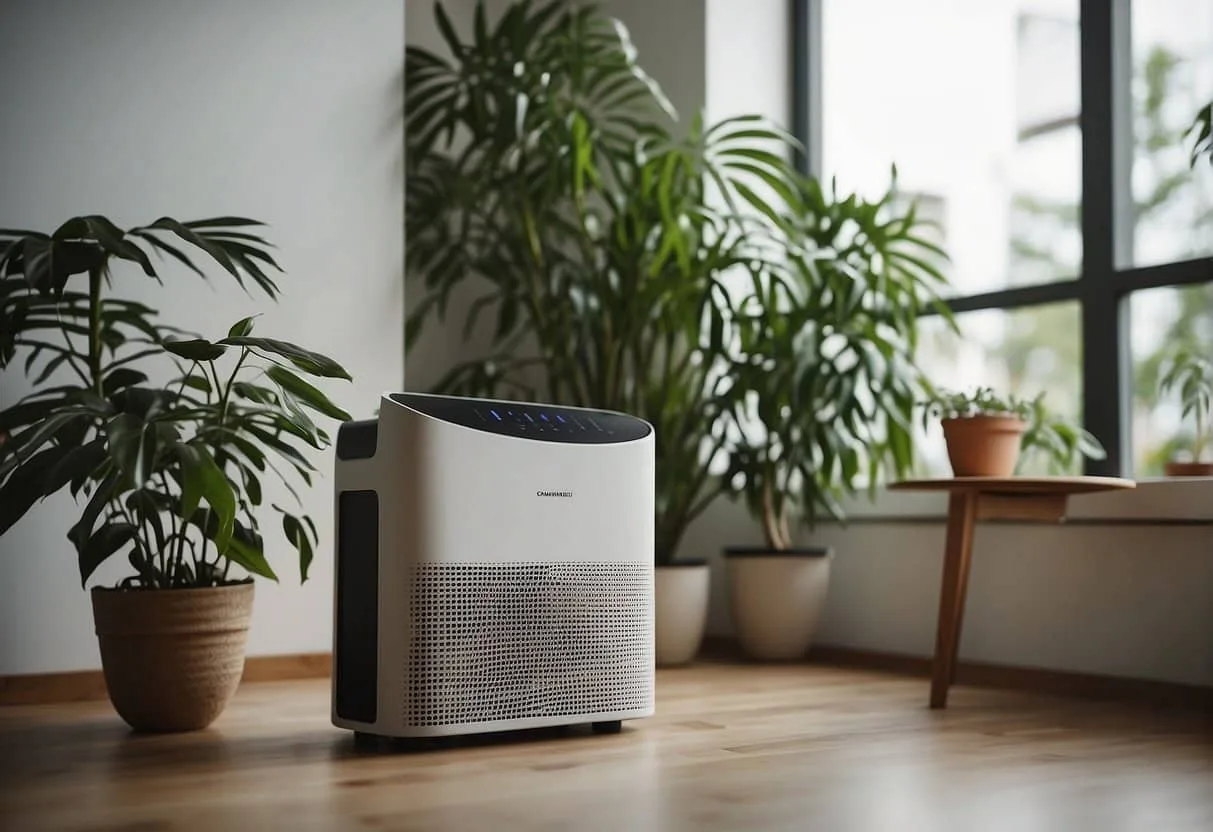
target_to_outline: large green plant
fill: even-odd
[[[802,255],[785,259],[792,269],[788,280],[775,280],[767,268],[752,272],[753,286],[737,310],[738,334],[728,367],[730,412],[736,429],[728,451],[728,483],[760,522],[769,548],[782,550],[792,545],[792,520],[802,518],[811,525],[822,511],[841,520],[840,497],[854,494],[860,481],[875,487],[884,468],[902,477],[913,463],[912,421],[919,385],[914,363],[918,318],[929,308],[951,319],[938,294],[945,281],[937,265],[946,255],[925,236],[925,226],[912,207],[904,213],[894,209],[895,187],[874,201],[823,189],[816,180],[804,180],[788,207],[796,212],[784,233]]]
[[[41,500],[66,488],[88,500],[68,535],[77,552],[82,583],[104,560],[124,550],[135,573],[122,585],[160,588],[210,586],[227,582],[231,562],[254,574],[276,578],[266,558],[258,520],[263,476],[281,479],[291,491],[290,473],[309,483],[312,466],[299,443],[322,449],[329,440],[303,409],[338,418],[349,418],[300,375],[349,378],[333,360],[283,341],[252,336],[253,319],[238,321],[224,338],[214,341],[184,337],[181,331],[159,323],[150,306],[106,296],[116,261],[136,263],[149,278],[160,279],[153,257],[159,254],[203,275],[195,260],[200,252],[241,283],[249,281],[273,298],[278,290],[270,273],[279,269],[253,220],[227,217],[183,223],[167,218],[124,232],[103,216],[70,219],[51,234],[0,230],[0,368],[8,371],[19,357],[36,390],[0,413],[0,535]],[[310,519],[276,507],[286,539],[297,549],[304,580],[317,536]]]
[[[589,7],[573,8],[559,2],[538,6],[516,3],[491,27],[478,5],[471,39],[461,40],[439,4],[434,11],[453,60],[411,46],[406,59],[407,265],[422,290],[408,319],[408,345],[431,320],[445,320],[454,290],[481,287],[465,313],[465,335],[489,314],[493,332],[487,354],[461,362],[437,386],[458,394],[548,398],[569,405],[614,409],[637,414],[654,425],[657,443],[656,558],[671,559],[687,526],[726,486],[713,470],[726,446],[724,379],[718,357],[734,334],[726,278],[735,268],[780,268],[774,229],[786,221],[778,197],[794,191],[785,137],[754,118],[738,118],[677,137],[671,128],[669,103],[637,64],[625,28]]]

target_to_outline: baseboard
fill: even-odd
[[[1054,670],[1042,668],[961,661],[956,668],[956,684],[1097,700],[1128,702],[1160,706],[1213,710],[1213,687],[1161,681]],[[932,661],[931,657],[822,645],[812,647],[805,661],[820,664],[886,672],[930,679]],[[727,637],[709,637],[705,642],[703,654],[708,660],[734,661],[745,658],[735,639]]]
[[[1121,701],[1164,706],[1213,710],[1213,687],[1036,668],[961,661],[957,669],[957,684],[1091,699]],[[20,675],[0,677],[0,706],[60,703],[106,699],[107,693],[102,672],[94,671]],[[929,678],[931,667],[930,657],[823,645],[811,648],[807,662]],[[331,671],[330,653],[247,657],[242,682],[260,682],[327,677]],[[737,662],[745,658],[735,638],[710,636],[704,642],[701,657],[704,661]]]
[[[108,697],[103,673],[99,670],[56,673],[0,676],[0,706],[42,704],[102,700]],[[261,682],[328,677],[331,671],[331,654],[321,653],[246,657],[242,682]]]

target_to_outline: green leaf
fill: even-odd
[[[107,523],[90,537],[78,555],[78,562],[82,585],[86,584],[88,579],[102,563],[135,538],[137,528],[129,523]]]
[[[159,444],[154,424],[142,420],[130,413],[122,413],[112,418],[106,425],[109,455],[119,470],[127,476],[133,488],[141,489],[153,473]]]
[[[173,382],[172,387],[179,384],[191,389],[208,394],[212,392],[212,386],[210,382],[204,374],[194,374],[192,373]]]
[[[220,228],[243,227],[264,227],[266,223],[253,219],[235,216],[223,216],[213,218],[184,222],[184,226],[194,230]]]
[[[162,217],[145,229],[139,229],[135,231],[165,230],[170,232],[205,252],[231,275],[235,278],[238,284],[243,286],[243,277],[239,268],[236,263],[224,248],[193,229],[169,217]],[[273,295],[273,291],[267,290],[269,294]]]
[[[232,325],[228,333],[229,337],[247,336],[252,332],[255,316],[250,316],[244,318]]]
[[[321,354],[304,349],[294,344],[275,339],[246,336],[227,337],[218,342],[221,345],[243,346],[264,351],[285,358],[298,368],[312,375],[352,380],[348,372],[333,360]]]
[[[89,242],[38,240],[30,238],[26,240],[23,247],[23,272],[28,283],[41,293],[57,295],[62,292],[69,277],[101,268],[105,260],[105,252],[96,244]]]
[[[216,344],[204,339],[189,339],[191,340],[165,341],[164,346],[168,352],[191,361],[208,362],[214,361],[225,354],[226,350],[222,342]]]
[[[105,439],[99,437],[85,444],[69,448],[67,454],[48,470],[43,485],[43,490],[46,495],[53,494],[69,483],[78,478],[98,474],[104,470],[103,466],[108,459]]]
[[[214,538],[217,549],[221,554],[225,553],[233,533],[236,508],[235,494],[231,484],[205,448],[195,445],[178,445],[177,450],[183,469],[181,508],[182,519],[191,519],[204,499],[218,518],[218,528]]]
[[[93,533],[96,522],[102,511],[114,495],[116,490],[119,477],[118,472],[111,472],[95,488],[79,520],[70,529],[67,536],[76,548],[78,555],[82,554]]]
[[[18,428],[27,426],[46,418],[56,410],[69,404],[66,396],[57,396],[52,398],[41,398],[20,402],[0,412],[0,432],[11,433]],[[43,390],[36,394],[40,396],[50,391]]]
[[[44,445],[56,437],[61,432],[70,428],[82,418],[81,409],[72,407],[53,414],[44,420],[15,435],[9,436],[0,448],[0,478],[5,476],[20,463],[28,459]]]
[[[287,539],[297,551],[299,555],[301,582],[306,582],[308,577],[308,571],[313,558],[313,552],[312,543],[303,525],[297,517],[284,512],[282,518],[283,531]]]
[[[86,237],[90,236],[98,241],[109,254],[120,258],[138,263],[148,277],[158,277],[147,256],[139,247],[125,239],[125,233],[104,216],[91,215],[79,218],[75,221],[83,224],[83,233],[78,236]],[[61,231],[74,221],[70,221],[62,227]],[[52,236],[58,238],[59,232]]]
[[[110,371],[103,380],[103,395],[108,397],[113,395],[117,390],[145,383],[148,378],[146,374],[127,367],[120,367]]]
[[[0,536],[4,533],[26,514],[37,502],[54,492],[46,490],[50,473],[73,448],[62,446],[53,446],[34,455],[23,464],[16,468],[0,488]]]
[[[126,500],[127,507],[135,512],[137,521],[146,529],[150,527],[154,536],[155,552],[164,551],[166,544],[165,530],[161,514],[162,510],[171,507],[171,501],[158,492],[148,489],[141,489],[130,493]]]
[[[277,577],[264,555],[263,544],[258,534],[238,523],[223,555],[249,572],[272,580],[277,581]]]
[[[161,240],[153,234],[143,229],[133,229],[128,233],[145,241],[160,254],[169,256],[204,279],[205,275],[201,270],[186,254],[176,247]]]
[[[277,394],[272,389],[237,380],[231,389],[238,395],[253,402],[270,406],[277,406],[278,402]]]
[[[441,33],[452,53],[457,59],[461,56],[463,51],[461,43],[448,16],[442,6],[441,2],[435,2],[434,7],[435,18]]]
[[[327,416],[342,421],[348,421],[352,419],[348,413],[335,405],[319,390],[290,371],[280,366],[271,366],[266,371],[267,376],[281,386],[285,392],[293,396],[305,405]]]
[[[278,415],[283,427],[306,441],[315,448],[320,449],[325,447],[320,437],[318,428],[299,405],[294,397],[289,395],[282,396],[281,404],[287,413]]]

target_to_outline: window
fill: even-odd
[[[1183,139],[1195,112],[1213,98],[1213,0],[1139,0],[1132,6],[1133,70],[1133,165],[1132,170],[1134,263],[1148,265],[1213,254],[1213,166],[1204,164],[1190,170],[1188,148]]]
[[[1192,425],[1185,425],[1180,418],[1180,403],[1175,396],[1159,396],[1158,380],[1165,371],[1169,348],[1183,346],[1213,356],[1213,283],[1178,288],[1166,287],[1133,293],[1130,300],[1133,395],[1132,425],[1134,470],[1138,476],[1162,475],[1164,463],[1177,451],[1189,451],[1192,437]]]
[[[942,319],[930,319],[920,333],[919,359],[924,370],[931,378],[947,380],[943,384],[953,387],[993,386],[997,389],[1026,397],[1045,392],[1052,408],[1070,417],[1079,416],[1081,404],[1078,392],[1080,387],[1081,346],[1078,303],[1067,302],[1008,310],[990,308],[957,315],[958,335],[944,325]],[[934,427],[926,431],[921,446],[920,472],[924,475],[947,475],[950,470],[941,431]],[[1049,473],[1044,469],[1025,460],[1024,473]]]
[[[822,167],[844,187],[871,194],[886,188],[892,165],[896,163],[899,187],[936,201],[951,261],[951,291],[964,295],[1010,286],[1075,278],[1081,263],[1081,247],[1076,208],[1080,195],[1081,140],[1078,125],[1078,55],[1077,0],[1053,0],[1047,14],[1025,10],[1027,3],[960,0],[843,0],[825,3],[823,21]]]
[[[941,325],[925,327],[920,357],[933,378],[957,388],[986,383],[1028,397],[1044,390],[1051,408],[1080,417],[1109,450],[1107,460],[1087,462],[1087,472],[1147,476],[1161,472],[1161,455],[1183,438],[1177,410],[1155,393],[1159,365],[1182,337],[1213,354],[1213,170],[1206,162],[1190,170],[1185,132],[1202,105],[1213,98],[1213,0],[794,0],[794,128],[806,145],[805,169],[866,193],[887,185],[891,165],[897,165],[899,187],[940,220],[942,240],[952,257],[950,302],[962,331],[959,340]],[[942,467],[942,446],[926,445],[926,468]]]

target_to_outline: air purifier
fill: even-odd
[[[335,584],[332,696],[332,723],[368,735],[411,739],[588,723],[600,731],[617,731],[621,720],[650,716],[654,710],[653,555],[654,533],[654,432],[645,421],[616,412],[409,393],[384,394],[377,419],[344,423],[337,434]]]

